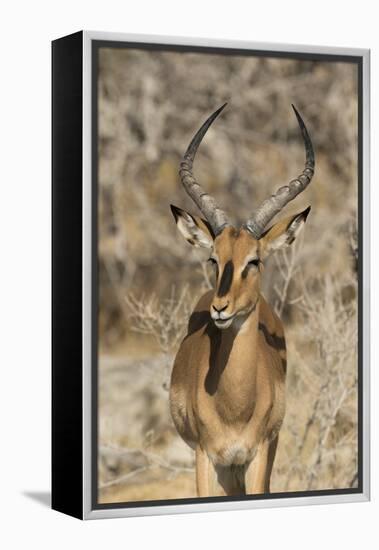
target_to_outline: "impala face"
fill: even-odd
[[[171,205],[178,229],[185,238],[192,246],[208,248],[210,253],[208,262],[212,264],[215,271],[216,281],[214,297],[210,307],[210,315],[218,329],[228,329],[236,319],[242,320],[254,310],[257,304],[260,292],[261,275],[263,271],[263,262],[272,251],[291,245],[301,230],[310,211],[310,207],[300,213],[285,219],[275,224],[257,240],[245,226],[238,230],[231,226],[227,226],[215,237],[212,230],[205,220],[192,215],[177,207]]]
[[[260,278],[262,267],[259,242],[245,229],[237,230],[232,227],[226,227],[216,239],[208,261],[214,266],[216,277],[216,288],[210,310],[210,314],[216,326],[221,329],[230,327],[237,316],[242,317],[247,315],[254,309],[258,299],[260,290]]]

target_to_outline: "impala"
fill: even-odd
[[[212,197],[204,191],[193,175],[193,162],[198,148],[209,127],[224,108],[225,104],[209,117],[193,138],[180,165],[180,177],[184,188],[205,217],[198,217],[172,205],[171,208],[179,231],[192,246],[209,248],[209,260],[214,266],[216,274],[216,287],[202,296],[189,319],[188,330],[175,359],[170,386],[170,409],[175,426],[181,437],[196,453],[196,479],[198,495],[202,497],[224,495],[256,494],[270,491],[270,479],[285,409],[286,347],[282,322],[261,294],[261,279],[266,259],[272,252],[290,245],[295,240],[305,223],[310,207],[267,228],[268,224],[283,207],[305,189],[312,179],[315,164],[312,143],[303,120],[297,110],[293,107],[303,138],[306,156],[305,167],[301,174],[263,202],[241,228],[234,227]]]

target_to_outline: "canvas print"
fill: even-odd
[[[95,487],[98,505],[202,499],[257,498],[357,490],[360,483],[359,355],[358,351],[360,250],[359,243],[359,66],[350,60],[322,57],[151,46],[101,44],[96,51],[94,104],[96,157],[97,252],[97,324],[96,389]]]

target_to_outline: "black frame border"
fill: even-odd
[[[82,374],[83,370],[82,347],[82,192],[83,180],[82,176],[83,96],[83,31],[52,41],[52,412],[52,467],[51,471],[52,499],[52,508],[81,519],[83,515],[83,419]]]
[[[92,324],[91,405],[91,510],[122,509],[212,503],[250,501],[337,495],[363,494],[363,317],[363,111],[363,56],[325,53],[308,53],[292,51],[259,50],[228,47],[165,44],[114,40],[91,40],[91,101],[92,109],[91,118],[92,214]],[[246,495],[235,497],[202,497],[106,503],[98,503],[98,224],[98,125],[98,56],[100,48],[127,49],[138,49],[153,51],[166,51],[235,56],[262,57],[315,61],[349,63],[357,65],[358,125],[358,165],[357,169],[358,197],[357,215],[358,221],[358,376],[358,487],[354,488],[273,493],[258,495]]]

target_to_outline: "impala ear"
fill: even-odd
[[[310,211],[311,207],[310,206],[303,211],[278,222],[271,227],[264,233],[260,239],[262,250],[262,254],[265,258],[271,253],[279,249],[287,247],[292,244],[297,237],[304,226],[305,222]]]
[[[194,216],[183,210],[171,204],[170,207],[175,219],[177,227],[186,240],[192,245],[196,247],[212,248],[213,244],[214,236],[213,232],[208,222],[200,217]]]

